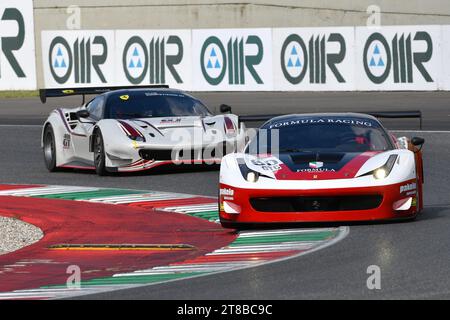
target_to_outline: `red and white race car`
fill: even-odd
[[[415,218],[423,207],[422,185],[424,180],[423,176],[421,147],[425,140],[417,137],[410,139],[405,137],[397,138],[388,132],[373,115],[355,113],[322,113],[279,116],[271,119],[264,124],[247,146],[245,152],[228,154],[222,160],[220,171],[220,189],[219,196],[220,218],[223,227],[240,228],[256,224],[310,222],[361,221],[409,218]]]

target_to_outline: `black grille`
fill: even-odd
[[[364,210],[374,209],[380,206],[383,199],[382,195],[357,195],[353,196],[320,197],[279,197],[251,198],[250,203],[254,209],[254,210],[262,212],[311,212],[334,211],[341,211]]]

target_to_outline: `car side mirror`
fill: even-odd
[[[415,146],[421,146],[425,143],[425,139],[424,139],[420,137],[413,137],[411,140],[411,144]]]
[[[225,104],[221,104],[220,107],[220,112],[223,113],[230,113],[232,109],[231,110],[231,106]]]
[[[90,116],[90,112],[86,109],[83,109],[76,112],[76,117],[79,119],[84,118],[88,118]]]

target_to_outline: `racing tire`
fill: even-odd
[[[53,129],[51,125],[49,125],[45,128],[43,136],[43,148],[44,158],[45,164],[49,172],[53,172],[57,171],[56,160],[56,149],[55,138]]]
[[[96,172],[99,176],[104,176],[108,175],[108,171],[106,169],[105,162],[105,155],[104,142],[103,137],[100,130],[99,130],[95,133],[94,138],[93,148],[94,154],[94,164]]]

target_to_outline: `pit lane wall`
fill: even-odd
[[[256,0],[245,1],[168,0],[164,1],[122,0],[73,1],[69,0],[2,0],[0,4],[0,90],[34,89],[40,87],[92,86],[107,85],[152,84],[165,83],[185,90],[202,91],[381,90],[450,90],[450,73],[446,59],[449,49],[450,2],[442,0],[357,1],[345,0],[333,3],[327,0],[301,1],[291,0],[269,1]],[[374,29],[365,27],[369,15],[366,9],[371,5],[380,5],[382,25],[395,24],[399,26]],[[423,26],[406,26],[411,21]],[[362,27],[345,27],[345,25],[358,25]]]

